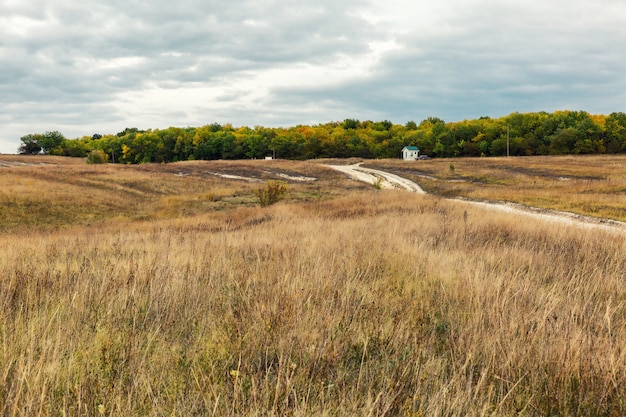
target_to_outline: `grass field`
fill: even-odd
[[[491,158],[436,159],[425,161],[403,161],[397,160],[369,161],[364,165],[394,172],[418,182],[426,191],[439,195],[450,197],[463,197],[479,200],[514,202],[530,206],[571,212],[589,216],[626,221],[626,156],[621,155],[615,156],[604,155],[600,156],[582,156]]]
[[[136,415],[141,416],[347,416],[492,416],[511,415],[616,416],[626,414],[626,235],[489,212],[430,195],[377,190],[312,162],[262,161],[232,162],[188,162],[165,165],[91,166],[60,158],[23,159],[2,156],[0,162],[0,413],[4,416]],[[451,160],[413,166],[399,161],[376,161],[376,166],[402,171],[422,182],[431,176],[431,191],[461,177],[497,178],[495,168],[478,171],[479,160]],[[254,193],[268,178],[287,181],[290,191],[286,201],[261,209]],[[579,166],[554,168],[570,159],[548,158],[542,171],[560,176],[596,172]],[[619,197],[620,160],[607,182]],[[577,192],[561,190],[562,201]],[[215,174],[241,176],[247,179],[226,178]]]
[[[93,225],[111,222],[127,222],[186,217],[209,212],[223,212],[239,206],[254,206],[259,202],[254,193],[269,179],[290,182],[290,202],[322,200],[353,189],[369,189],[366,185],[347,181],[341,175],[319,165],[285,161],[207,162],[203,161],[168,164],[124,165],[85,165],[84,160],[69,158],[0,156],[0,205],[3,209],[0,215],[0,230],[55,229],[68,225]],[[234,175],[244,177],[244,180],[221,177]]]

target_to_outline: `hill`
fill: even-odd
[[[259,202],[255,192],[269,180],[284,181],[290,189],[288,202],[313,202],[334,198],[347,192],[372,189],[323,166],[333,160],[299,161],[274,160],[222,161],[189,161],[165,164],[122,165],[118,164],[86,165],[82,159],[47,156],[5,156],[0,156],[0,203],[3,209],[0,215],[0,230],[31,227],[52,229],[70,225],[94,225],[110,222],[126,222],[186,217],[211,213],[227,213],[231,208],[256,206]],[[553,209],[601,218],[626,221],[626,156],[578,156],[476,159],[472,158],[443,159],[414,162],[387,160],[364,161],[364,166],[386,170],[415,181],[432,194],[447,197],[459,197],[483,201],[505,201],[546,209]],[[359,160],[338,160],[337,163],[351,163]]]
[[[211,415],[234,416],[281,415],[407,415],[624,415],[626,404],[626,294],[624,284],[626,236],[494,212],[453,202],[435,195],[380,190],[325,167],[318,162],[264,161],[225,161],[132,165],[86,165],[76,159],[1,157],[0,176],[3,220],[0,236],[0,399],[0,414],[16,416],[89,415]],[[589,180],[589,189],[606,182],[616,195],[623,194],[623,159],[529,158],[512,167],[504,160],[479,159],[413,162],[375,161],[380,166],[415,178],[429,190],[449,195],[513,192],[517,184],[530,193],[535,176],[538,193],[563,204]],[[255,193],[269,179],[286,181],[290,192],[287,200],[262,208]],[[609,178],[584,179],[601,175],[600,161],[611,169]],[[551,191],[556,181],[565,186]]]

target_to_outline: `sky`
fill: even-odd
[[[147,129],[224,124],[273,127],[323,123],[348,119],[418,123],[431,115],[449,121],[502,116],[515,112],[582,110],[601,115],[626,109],[626,1],[614,0],[296,0],[0,0],[0,153],[16,153],[22,135],[58,130],[68,138],[116,133],[128,127]]]

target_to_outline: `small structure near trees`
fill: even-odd
[[[402,150],[402,156],[403,160],[417,160],[419,157],[420,149],[415,146],[405,146]]]

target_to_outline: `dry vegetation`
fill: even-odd
[[[265,182],[272,179],[288,182],[292,201],[314,201],[329,198],[348,189],[368,189],[366,185],[348,182],[339,174],[315,164],[297,163],[286,161],[208,162],[204,161],[167,164],[125,165],[88,165],[76,158],[1,156],[0,164],[0,231],[29,229],[33,227],[51,229],[67,225],[93,225],[105,222],[124,222],[185,217],[213,211],[228,210],[238,206],[256,205],[258,200],[254,192]],[[218,175],[245,177],[247,180],[224,178]],[[317,180],[302,181],[299,177],[304,177]]]
[[[465,197],[471,199],[514,202],[531,206],[571,212],[596,217],[626,221],[626,155],[603,155],[601,156],[581,156],[490,158],[435,159],[426,161],[403,161],[397,160],[369,161],[364,165],[390,171],[414,180],[420,184],[428,192],[448,197]]]
[[[0,411],[2,416],[146,415],[197,416],[474,415],[624,415],[626,411],[626,236],[494,214],[430,196],[380,191],[347,180],[316,165],[275,161],[272,171],[320,178],[315,182],[291,182],[290,201],[262,208],[251,200],[259,183],[221,179],[204,171],[229,172],[252,178],[267,170],[254,163],[193,163],[131,167],[46,166],[45,175],[38,167],[0,168],[2,198],[15,200],[25,216],[38,215],[36,226],[6,224],[0,239]],[[59,212],[97,213],[92,220],[80,220],[75,227],[38,205],[26,205],[24,192],[32,186],[43,201],[60,195],[65,199]],[[187,212],[167,209],[177,201]],[[111,198],[113,208],[100,208]],[[220,198],[202,198],[210,192]]]

